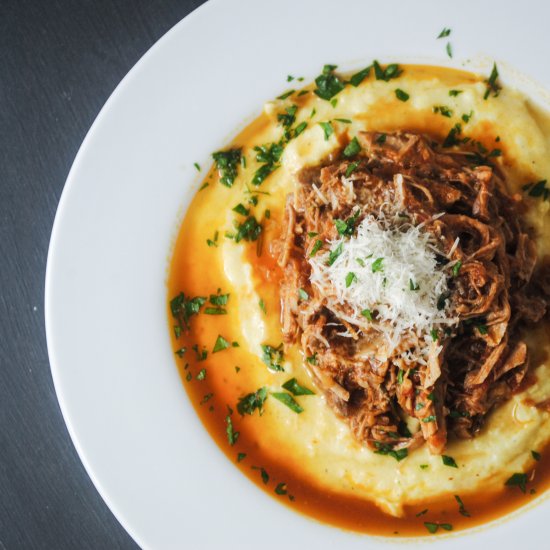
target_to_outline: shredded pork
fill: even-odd
[[[547,312],[548,296],[543,276],[537,272],[536,246],[521,222],[522,197],[508,195],[502,174],[493,166],[475,163],[467,152],[444,150],[425,136],[409,133],[380,134],[373,131],[360,134],[361,153],[351,161],[336,153],[321,166],[308,168],[299,173],[296,193],[288,197],[279,261],[285,275],[281,285],[282,319],[285,344],[300,343],[309,369],[333,409],[347,421],[355,437],[370,447],[384,451],[415,447],[426,441],[432,453],[443,452],[449,432],[463,438],[473,437],[481,428],[488,413],[518,390],[529,366],[528,349],[520,334],[522,325],[539,321]],[[371,324],[356,322],[346,314],[346,304],[336,303],[332,290],[311,284],[311,258],[319,239],[323,244],[321,252],[329,250],[328,243],[340,238],[334,221],[355,217],[356,226],[367,217],[401,212],[414,225],[421,225],[438,244],[438,264],[448,266],[447,295],[441,297],[449,314],[458,321],[430,342],[423,335],[409,336],[390,354],[379,353],[384,347],[384,336],[377,325],[376,310]],[[424,346],[428,360],[417,362],[407,361],[407,349]],[[300,299],[301,289],[307,293],[308,300]]]

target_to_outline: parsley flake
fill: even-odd
[[[315,94],[322,99],[329,101],[331,99],[345,88],[345,84],[333,71],[338,67],[335,65],[328,65],[327,63],[324,67],[321,75],[316,78],[315,81],[317,87],[314,91]]]
[[[241,159],[242,148],[236,148],[225,151],[220,151],[216,152],[212,155],[219,173],[220,183],[231,188],[237,176],[237,169]]]
[[[254,414],[255,410],[258,410],[260,417],[263,413],[263,406],[267,397],[267,389],[263,387],[254,392],[250,393],[240,398],[237,405],[237,411],[243,416],[246,414],[250,415]]]
[[[212,353],[216,353],[224,350],[230,347],[231,344],[222,336],[218,334]]]
[[[262,360],[269,370],[278,372],[281,371],[285,371],[281,364],[284,358],[282,349],[284,348],[282,343],[276,347],[266,344],[262,344]]]
[[[281,386],[286,390],[296,396],[309,395],[314,395],[314,392],[308,388],[304,386],[302,386],[297,382],[296,378],[291,378]]]
[[[343,152],[344,157],[349,158],[356,156],[361,150],[361,146],[358,141],[356,137],[354,137],[348,144],[345,148]]]
[[[396,98],[401,101],[406,102],[410,97],[410,95],[406,92],[401,89],[397,88],[395,91]]]
[[[526,493],[526,485],[528,481],[528,475],[525,473],[515,473],[505,482],[505,486],[512,487],[518,487],[522,493]]]
[[[364,79],[368,77],[371,69],[371,66],[369,66],[351,76],[350,81],[351,85],[355,87],[359,86],[363,81]]]
[[[458,466],[456,462],[453,457],[446,455],[441,455],[442,461],[444,465],[449,467],[458,468]]]
[[[290,394],[285,392],[274,392],[270,394],[294,412],[298,414],[302,413],[304,409],[300,406]]]

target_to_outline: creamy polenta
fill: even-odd
[[[342,526],[378,534],[426,534],[423,523],[465,528],[510,510],[497,496],[506,491],[506,501],[516,507],[534,500],[546,487],[544,450],[550,438],[550,412],[532,405],[550,399],[549,329],[544,323],[525,336],[531,352],[531,383],[492,413],[479,436],[466,440],[451,439],[444,454],[453,457],[456,468],[421,446],[399,461],[361,446],[352,436],[347,425],[329,408],[309,375],[297,346],[284,351],[279,370],[266,367],[266,346],[275,351],[282,341],[278,284],[280,280],[273,243],[280,235],[286,196],[294,190],[296,172],[319,163],[360,131],[415,131],[442,140],[460,124],[460,134],[482,144],[506,175],[510,193],[525,193],[524,184],[543,180],[550,171],[550,122],[546,115],[521,93],[506,87],[485,99],[487,84],[483,78],[466,72],[423,66],[404,66],[398,78],[386,80],[367,77],[357,86],[346,85],[330,102],[313,94],[313,86],[266,104],[262,115],[235,138],[231,147],[243,147],[230,187],[221,183],[219,170],[211,169],[187,212],[176,244],[169,277],[169,299],[183,291],[187,297],[212,297],[200,314],[193,315],[187,332],[179,327],[173,339],[185,385],[204,423],[225,451],[246,474],[286,503],[312,516]],[[261,165],[253,148],[280,141],[284,129],[280,115],[294,104],[293,127],[301,130],[293,135],[259,186],[251,183]],[[550,254],[548,201],[539,196],[528,198],[527,222],[534,228],[539,259]],[[262,413],[240,416],[235,408],[240,398],[261,388],[268,390]],[[283,392],[282,385],[292,378],[315,394],[292,397],[301,412],[270,394]],[[253,215],[263,229],[257,239],[234,238],[248,215]],[[525,496],[519,487],[505,487],[512,474],[536,472]]]

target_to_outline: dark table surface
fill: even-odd
[[[44,279],[49,238],[57,206],[68,172],[82,140],[104,103],[125,74],[166,31],[201,4],[202,0],[0,0],[0,368],[0,549],[94,549],[137,548],[112,515],[90,481],[75,451],[61,415],[51,377],[44,328]]]

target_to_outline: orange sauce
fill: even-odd
[[[360,498],[327,491],[310,478],[291,457],[283,462],[275,459],[249,429],[250,423],[262,421],[258,416],[242,418],[235,412],[230,416],[234,430],[240,433],[234,445],[229,444],[226,431],[228,407],[234,409],[239,397],[251,391],[246,382],[248,373],[258,365],[258,359],[243,346],[229,348],[219,353],[212,353],[212,345],[220,334],[230,342],[239,341],[239,327],[231,326],[224,315],[199,315],[193,318],[190,331],[177,339],[172,328],[174,321],[168,309],[174,351],[186,346],[187,351],[182,358],[176,358],[185,389],[205,427],[224,453],[248,478],[281,502],[295,510],[319,521],[354,531],[385,536],[416,536],[429,535],[424,522],[452,524],[454,531],[471,528],[502,517],[532,502],[550,486],[550,453],[538,448],[542,456],[530,472],[526,494],[515,487],[504,487],[496,493],[488,493],[481,488],[477,494],[461,495],[468,517],[462,513],[453,493],[436,500],[428,500],[406,508],[404,517],[397,518],[384,513],[373,503]],[[217,291],[223,269],[217,256],[212,256],[204,243],[213,236],[214,228],[204,223],[197,223],[197,215],[205,215],[209,208],[229,208],[233,205],[212,205],[210,201],[214,186],[219,185],[217,173],[212,169],[205,179],[210,185],[196,195],[183,222],[175,246],[168,279],[168,299],[184,291],[187,296],[207,296]],[[256,243],[248,243],[247,258],[254,266],[253,276],[257,287],[266,289],[262,296],[269,315],[280,315],[277,289],[280,273],[269,243],[281,230],[283,211],[282,207],[271,211],[271,218],[263,220],[265,230],[261,256],[257,255]],[[443,133],[445,120],[440,117],[428,122],[421,116],[408,121],[408,129],[426,132],[439,136]],[[257,144],[253,140],[255,133],[269,123],[263,114],[234,140],[235,145],[250,147]],[[473,81],[479,77],[470,74],[430,67],[417,69],[427,75],[440,71],[450,72],[452,78]],[[195,343],[209,352],[206,361],[197,361],[192,347]],[[494,142],[495,136],[488,125],[476,139]],[[206,367],[206,378],[196,377]],[[544,357],[535,357],[533,361],[544,361]],[[262,475],[262,467],[269,478]],[[241,461],[239,455],[247,455]],[[280,494],[274,491],[278,485]]]

